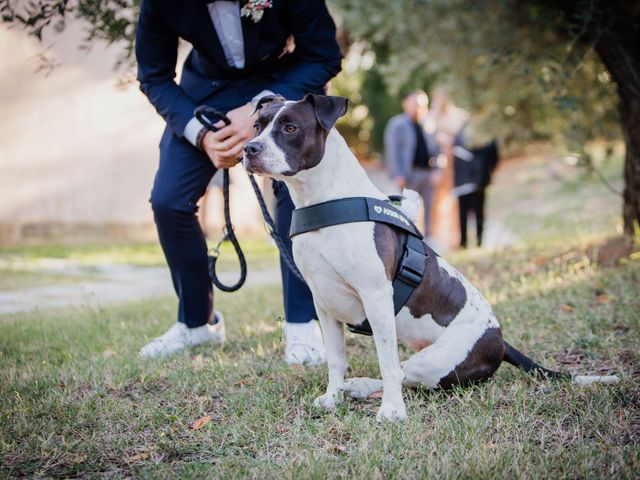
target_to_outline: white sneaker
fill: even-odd
[[[214,345],[222,345],[225,340],[225,330],[224,319],[221,313],[216,311],[214,317],[218,320],[214,325],[209,324],[199,327],[193,328],[189,328],[183,323],[178,322],[171,327],[166,333],[150,342],[140,350],[139,355],[146,358],[170,355],[183,350],[187,347],[207,343]]]
[[[301,365],[314,366],[322,364],[326,362],[325,350],[322,335],[319,326],[315,320],[304,323],[286,323],[284,329],[286,345],[285,360],[289,365]]]

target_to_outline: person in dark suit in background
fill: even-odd
[[[468,150],[464,147],[465,141],[462,131],[456,138],[452,151],[454,158],[454,184],[453,195],[458,197],[459,203],[460,227],[460,247],[467,248],[467,226],[469,214],[473,213],[476,225],[476,245],[481,247],[484,228],[484,218],[485,190],[490,183],[492,174],[499,160],[498,148],[495,140],[481,147]]]
[[[307,93],[323,94],[326,83],[340,71],[342,55],[335,38],[336,29],[323,0],[283,0],[201,1],[142,0],[136,35],[136,52],[140,88],[167,123],[160,145],[160,160],[150,199],[161,244],[168,263],[179,302],[177,321],[164,335],[152,341],[141,350],[141,355],[151,357],[177,352],[188,346],[204,343],[222,343],[225,338],[222,315],[214,310],[212,287],[207,268],[207,246],[196,217],[197,204],[216,169],[232,167],[239,161],[244,144],[253,137],[254,110],[258,99],[269,94],[278,94],[290,100],[300,99]],[[286,359],[289,363],[316,364],[324,361],[324,351],[310,292],[307,286],[282,266],[285,314]],[[278,231],[283,239],[287,239],[293,205],[284,185],[275,185]],[[227,114],[232,123],[228,127],[219,122],[220,131],[208,132],[193,115],[194,109],[203,104],[212,106]],[[185,61],[179,85],[174,81],[179,38],[194,46]]]
[[[425,131],[423,123],[428,113],[428,98],[425,92],[421,90],[414,90],[404,95],[402,102],[403,112],[391,118],[385,128],[384,137],[385,156],[391,175],[397,186],[401,190],[407,187],[418,192],[422,196],[424,207],[424,236],[433,247],[433,240],[431,236],[431,221],[432,201],[435,187],[442,177],[442,170],[438,162],[440,151],[434,135]]]

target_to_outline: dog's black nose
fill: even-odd
[[[244,147],[244,151],[247,156],[251,157],[255,156],[261,152],[262,152],[264,148],[264,144],[260,142],[248,142]]]

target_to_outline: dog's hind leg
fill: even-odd
[[[330,410],[334,408],[341,398],[341,390],[344,380],[344,375],[347,369],[343,324],[330,316],[321,308],[316,303],[316,311],[318,314],[323,335],[326,352],[329,375],[329,379],[327,389],[325,393],[315,399],[314,406]]]
[[[404,376],[403,385],[414,387],[419,386],[430,388],[450,388],[457,385],[463,386],[488,379],[498,369],[504,354],[504,345],[499,328],[487,328],[481,332],[472,325],[467,324],[449,328],[435,343],[419,351],[402,363]],[[344,382],[342,389],[346,394],[355,399],[364,399],[372,394],[383,390],[383,380],[362,377],[350,379]]]
[[[457,343],[441,338],[434,344],[421,350],[402,363],[405,378],[402,385],[414,386],[450,388],[456,385],[464,386],[474,382],[480,382],[490,377],[497,369],[500,364],[503,353],[503,344],[499,329],[492,328],[487,330],[475,343],[466,357],[458,364],[459,357],[447,353],[453,352],[460,347]],[[354,399],[362,400],[375,393],[383,390],[382,380],[363,377],[346,380],[341,390]]]
[[[375,393],[383,391],[383,384],[382,380],[365,377],[354,377],[356,378],[351,378],[345,381],[342,387],[343,392],[353,398],[359,400],[363,400]]]
[[[415,386],[450,388],[457,385],[463,386],[488,379],[498,369],[504,354],[504,345],[499,328],[468,324],[462,324],[457,326],[449,326],[445,332],[430,346],[423,349],[415,354],[402,364],[405,376],[404,385]]]

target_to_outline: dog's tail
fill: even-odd
[[[512,365],[526,372],[539,377],[562,381],[569,381],[575,384],[588,385],[595,383],[604,383],[613,384],[619,382],[619,377],[614,375],[604,376],[573,376],[567,373],[550,370],[540,365],[513,347],[505,341],[504,343],[505,349],[503,360]]]
[[[421,197],[416,191],[406,188],[402,191],[402,199],[401,203],[399,207],[412,222],[416,222],[420,206],[421,206]]]

